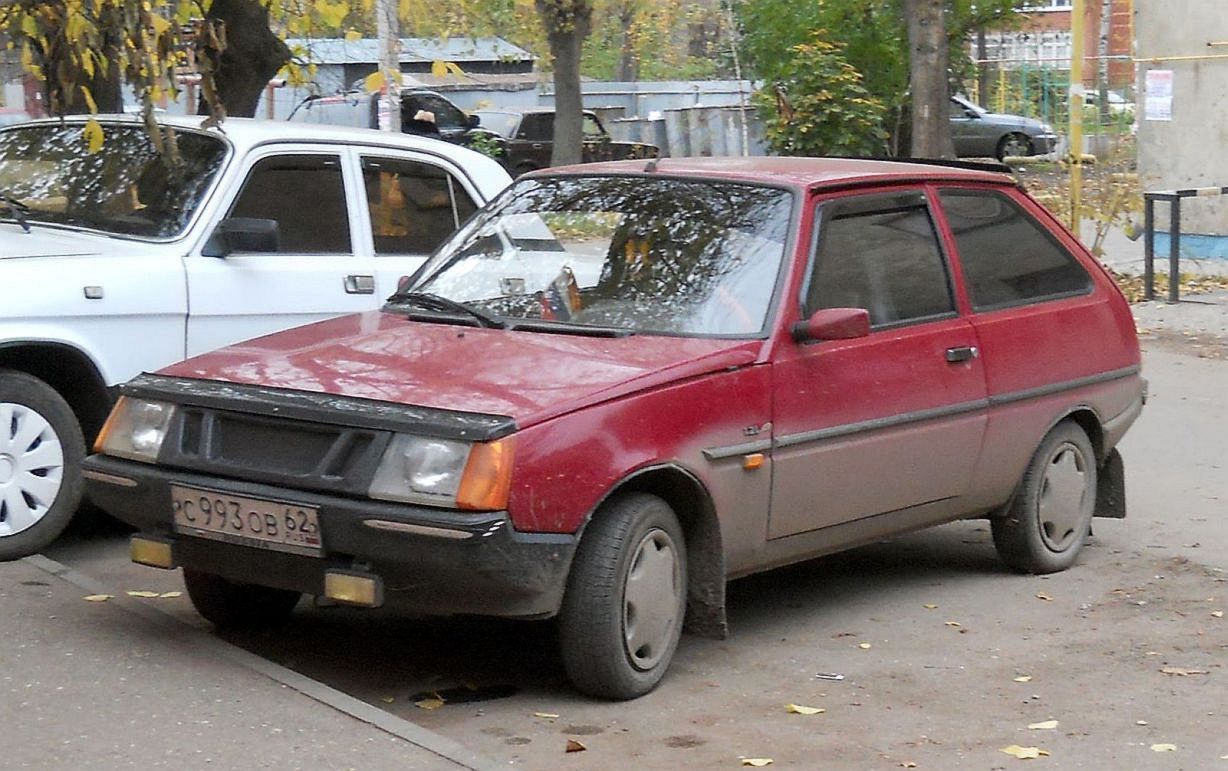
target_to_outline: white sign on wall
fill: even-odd
[[[1152,121],[1172,121],[1173,88],[1174,72],[1170,70],[1150,70],[1146,72],[1145,83],[1145,106],[1144,119]]]

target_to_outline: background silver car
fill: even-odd
[[[1000,160],[1009,156],[1016,157],[1051,153],[1055,150],[1058,137],[1049,125],[1040,120],[1017,115],[993,113],[959,96],[952,96],[950,102],[949,118],[957,157],[995,157]]]

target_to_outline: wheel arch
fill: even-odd
[[[0,368],[24,373],[42,380],[58,393],[69,405],[81,426],[88,446],[107,417],[111,406],[112,398],[99,368],[87,354],[72,345],[54,342],[14,341],[0,344]]]
[[[722,540],[714,503],[705,485],[694,473],[676,463],[664,463],[637,469],[610,489],[589,517],[598,516],[603,503],[618,495],[631,492],[640,492],[655,495],[670,505],[678,519],[686,542],[688,582],[685,631],[700,636],[722,640],[727,634],[725,607],[725,566]]]
[[[1055,426],[1066,420],[1072,421],[1082,429],[1088,437],[1092,445],[1095,454],[1097,465],[1103,464],[1105,460],[1104,438],[1102,422],[1097,412],[1089,406],[1082,405],[1071,410],[1054,424]]]

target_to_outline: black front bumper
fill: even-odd
[[[412,612],[434,614],[473,614],[523,618],[549,617],[558,612],[576,542],[574,535],[516,533],[505,512],[467,513],[419,506],[354,499],[204,475],[95,454],[84,462],[86,490],[91,500],[107,512],[148,534],[171,541],[175,565],[214,574],[236,581],[323,595],[326,570],[368,573],[383,581],[385,604]],[[200,538],[175,532],[172,518],[170,484],[186,485],[257,499],[293,501],[318,508],[324,555],[305,556]]]

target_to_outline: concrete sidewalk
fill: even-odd
[[[121,593],[103,602],[86,601],[85,596],[114,593],[46,558],[39,556],[0,565],[0,765],[5,768],[70,769],[172,768],[177,769],[427,769],[492,768],[495,764],[447,739],[231,645]]]

